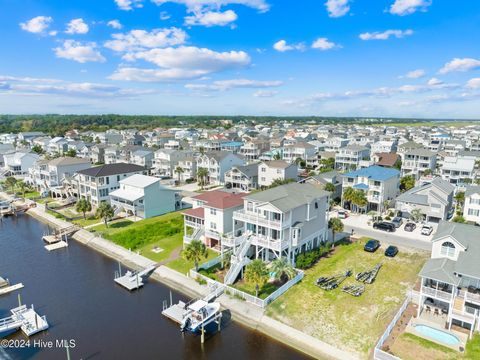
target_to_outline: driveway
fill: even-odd
[[[373,225],[367,225],[371,221],[371,217],[366,215],[354,214],[349,213],[349,217],[346,219],[342,219],[344,226],[344,232],[351,232],[353,228],[354,234],[357,235],[369,237],[377,239],[388,244],[404,247],[427,251],[431,251],[431,240],[436,230],[437,224],[432,224],[434,230],[430,236],[421,235],[421,224],[417,224],[417,228],[412,232],[407,232],[403,229],[405,222],[398,228],[397,228],[395,233],[389,233],[381,230],[373,229]],[[330,212],[330,217],[337,217],[337,212],[335,211]]]

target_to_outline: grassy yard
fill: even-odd
[[[464,354],[462,354],[454,350],[409,333],[404,333],[396,339],[394,344],[390,350],[391,352],[405,360],[428,360],[432,359],[445,360],[473,360],[480,359],[480,335],[475,335],[471,340],[467,342],[466,350]]]
[[[172,261],[166,264],[166,266],[183,274],[187,274],[190,270],[190,269],[194,268],[194,263],[190,261],[187,261],[180,257],[179,258]],[[205,262],[214,259],[214,258],[219,256],[220,255],[216,252],[210,249],[208,249],[208,257],[200,262]]]
[[[83,219],[83,216],[81,219],[77,219],[72,221],[73,223],[82,227],[83,227],[96,224],[101,222],[104,220],[100,219],[94,215],[90,214],[86,214],[86,219]]]
[[[245,292],[251,295],[255,296],[256,294],[255,288],[255,284],[247,282],[243,279],[239,281],[238,281],[234,284],[231,286],[237,289]],[[261,299],[264,299],[274,292],[279,288],[279,286],[273,283],[269,282],[265,284],[259,289],[258,297]]]
[[[270,305],[266,312],[271,316],[291,326],[333,345],[358,354],[366,358],[368,354],[405,298],[407,288],[412,287],[417,278],[419,271],[429,255],[428,253],[412,253],[400,252],[394,259],[386,258],[383,254],[384,249],[380,249],[374,254],[362,251],[366,239],[362,239],[354,244],[339,245],[333,254],[321,259],[313,268],[306,270],[304,279],[285,294]],[[341,291],[340,287],[331,291],[325,291],[315,285],[315,280],[321,276],[338,274],[350,269],[355,273],[370,269],[379,262],[383,264],[375,282],[366,286],[365,292],[359,297],[354,297]],[[345,281],[342,285],[356,283],[353,276]]]
[[[174,252],[179,253],[182,247],[184,227],[183,224],[183,217],[180,212],[175,212],[136,222],[122,219],[109,223],[108,227],[102,224],[88,230],[100,233],[105,238],[133,251],[138,251],[144,256],[154,261],[159,262],[169,259]],[[179,267],[184,266],[179,258]],[[158,253],[154,250],[161,250]]]

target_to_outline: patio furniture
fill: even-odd
[[[430,313],[431,311],[431,307],[427,305],[425,308],[426,312]]]
[[[438,308],[434,308],[434,315],[439,316],[440,314],[440,312]]]
[[[441,311],[442,315],[447,315],[448,314],[448,310],[444,308],[442,308]]]

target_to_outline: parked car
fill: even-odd
[[[398,252],[398,248],[396,246],[390,245],[390,247],[389,245],[385,251],[385,256],[390,257],[394,257],[396,256]]]
[[[416,224],[412,222],[407,222],[404,227],[404,230],[408,232],[413,232],[416,228]]]
[[[396,230],[396,226],[393,223],[389,222],[377,222],[373,224],[373,228],[376,229],[385,231],[389,232],[393,232]]]
[[[374,252],[380,247],[380,243],[379,241],[374,239],[369,239],[371,240],[368,240],[364,247],[364,251],[370,252]]]
[[[395,217],[390,221],[396,226],[394,227],[399,228],[403,223],[403,219],[400,217]]]
[[[341,219],[346,219],[348,216],[348,212],[345,210],[338,210],[338,218]]]
[[[428,224],[424,225],[423,226],[421,230],[421,234],[423,235],[430,236],[433,231],[433,227],[430,225],[426,225]]]

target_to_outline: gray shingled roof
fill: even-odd
[[[275,207],[284,212],[294,209],[310,202],[316,198],[327,197],[331,194],[310,184],[306,184],[293,183],[279,186],[244,197],[248,200],[271,203]]]
[[[99,177],[115,175],[127,173],[131,173],[135,172],[144,171],[145,169],[144,167],[137,165],[125,163],[116,163],[112,164],[107,164],[90,168],[84,170],[78,171],[78,173],[89,176],[95,177]]]
[[[465,195],[467,197],[477,193],[478,194],[480,194],[480,186],[469,186],[466,188]]]
[[[445,258],[436,258],[434,259],[429,259],[425,264],[421,270],[419,274],[420,276],[436,280],[442,282],[450,284],[458,285],[461,279],[454,275],[456,262],[453,260]]]

